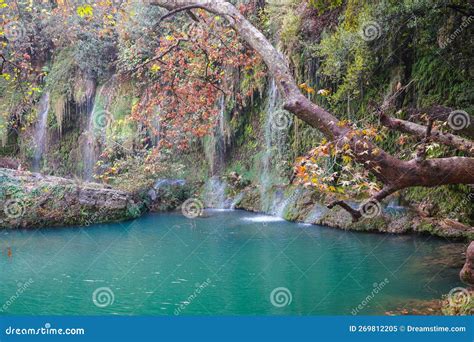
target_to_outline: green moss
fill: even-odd
[[[343,0],[309,0],[309,4],[314,8],[317,9],[320,14],[322,14],[327,11],[330,10],[340,7],[343,3]]]
[[[469,199],[470,190],[469,186],[463,185],[457,185],[453,186],[441,186],[433,188],[422,188],[420,187],[405,189],[404,196],[407,201],[416,203],[427,202],[434,208],[432,214],[436,217],[457,219],[461,222],[468,225],[473,225],[474,221],[474,214],[471,200]]]

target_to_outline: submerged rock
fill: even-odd
[[[135,200],[131,194],[100,184],[43,175],[35,173],[5,169],[0,169],[0,228],[32,228],[46,226],[71,225],[89,225],[95,223],[122,220],[132,218],[141,214],[142,208],[140,201]]]

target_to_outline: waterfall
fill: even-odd
[[[272,187],[283,181],[278,173],[279,165],[285,154],[287,140],[288,130],[291,124],[289,116],[280,108],[281,104],[279,95],[275,80],[271,79],[268,90],[267,101],[267,105],[265,109],[264,142],[265,143],[262,160],[262,170],[260,178],[261,186],[260,191],[262,207],[262,211],[266,212],[271,211],[273,204],[271,198],[271,193]]]
[[[161,125],[160,114],[160,108],[156,108],[156,112],[151,121],[152,128],[151,131],[151,138],[153,146],[158,147],[160,144]]]
[[[88,100],[87,113],[88,116],[86,129],[83,134],[84,136],[82,151],[83,163],[83,179],[90,181],[93,179],[94,168],[97,161],[97,156],[101,153],[98,150],[100,146],[99,142],[105,142],[106,131],[112,119],[112,115],[108,112],[107,108],[110,104],[113,93],[113,86],[109,88],[109,82],[113,81],[115,77],[113,77],[102,85],[96,95]],[[88,92],[88,94],[92,94],[94,92]]]
[[[244,194],[242,191],[235,196],[230,205],[230,209],[234,210],[239,202],[243,199],[244,195]]]
[[[87,101],[87,124],[85,132],[83,133],[84,137],[82,156],[83,160],[83,176],[84,180],[91,181],[93,177],[94,166],[96,162],[95,145],[96,145],[94,129],[94,115],[96,104],[96,100],[91,96]],[[99,90],[102,91],[103,87]]]
[[[33,171],[38,173],[41,169],[41,162],[46,146],[46,142],[47,124],[48,116],[50,105],[50,99],[49,92],[45,92],[42,96],[39,103],[38,110],[38,120],[35,126],[34,138],[35,148],[33,159]]]
[[[298,198],[301,194],[301,189],[295,189],[290,195],[289,197],[285,198],[280,202],[276,205],[275,209],[273,209],[271,213],[281,218],[284,218],[287,209],[289,205],[294,203]]]
[[[221,175],[224,170],[225,166],[226,139],[225,126],[225,97],[223,96],[219,99],[218,108],[218,121],[213,133],[211,137],[211,150],[208,156],[212,176]]]
[[[226,200],[225,192],[227,185],[226,183],[222,181],[219,177],[213,175],[208,181],[205,186],[204,193],[203,192],[204,198],[205,206],[209,208],[221,209],[225,209],[230,207]]]
[[[207,207],[219,209],[224,209],[231,206],[227,202],[225,193],[227,186],[226,182],[222,181],[221,178],[225,168],[225,157],[227,142],[225,124],[225,97],[223,96],[219,100],[218,107],[219,111],[218,114],[218,121],[211,138],[211,150],[208,154],[208,158],[211,170],[212,177],[206,182],[204,193],[204,200]]]
[[[315,204],[303,222],[313,224],[317,221],[329,210],[328,208],[324,206],[319,204]]]

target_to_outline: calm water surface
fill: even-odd
[[[176,314],[225,315],[239,314],[252,315],[290,315],[349,314],[360,304],[364,303],[358,314],[380,314],[413,300],[438,298],[459,284],[456,268],[441,266],[435,261],[447,243],[432,237],[396,236],[348,232],[324,227],[291,223],[270,217],[239,211],[208,211],[208,217],[191,220],[176,213],[166,214],[151,214],[130,222],[100,225],[83,228],[54,228],[31,231],[0,231],[0,304],[5,303],[3,314],[44,315],[48,314],[99,315],[105,314],[134,315],[172,315]]]

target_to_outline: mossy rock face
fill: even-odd
[[[145,209],[144,205],[130,194],[96,183],[82,183],[68,179],[41,175],[28,172],[0,169],[0,203],[2,207],[0,213],[1,228],[29,228],[71,225],[89,225],[101,222],[109,222],[129,219],[137,217],[143,213]]]
[[[236,208],[238,209],[242,209],[254,212],[260,212],[262,207],[261,202],[261,197],[260,192],[259,192],[257,187],[251,186],[244,190],[242,199],[236,204]]]
[[[184,202],[188,199],[193,197],[198,191],[198,189],[203,186],[201,182],[186,182],[182,180],[175,180],[175,182],[170,182],[157,188],[153,188],[147,191],[142,197],[151,212],[159,212],[176,210]]]
[[[332,200],[326,195],[314,191],[314,190],[290,186],[285,188],[272,189],[266,196],[275,200],[284,192],[285,197],[279,199],[279,204],[290,198],[283,212],[283,218],[289,221],[302,222],[318,225],[322,225],[347,230],[396,234],[416,233],[425,234],[456,240],[474,240],[474,228],[450,219],[439,219],[428,217],[421,217],[418,213],[407,208],[395,211],[383,209],[381,213],[373,217],[361,218],[358,222],[353,222],[352,217],[347,211],[338,206],[328,210],[326,205]],[[246,188],[242,193],[242,198],[237,204],[236,208],[256,212],[262,212],[262,200],[258,186],[253,185]],[[360,204],[351,202],[356,208]]]

